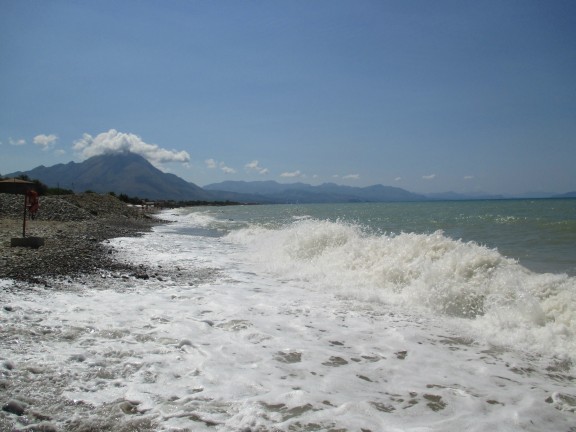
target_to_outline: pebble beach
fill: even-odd
[[[41,197],[41,209],[34,220],[26,219],[25,237],[43,237],[44,245],[38,248],[11,247],[11,238],[23,236],[23,196],[0,193],[0,280],[9,280],[13,282],[2,287],[3,294],[0,299],[5,317],[3,328],[7,331],[10,326],[10,317],[18,312],[6,296],[24,297],[29,293],[41,290],[54,293],[69,289],[69,284],[75,282],[76,287],[85,285],[81,281],[100,279],[104,285],[107,277],[123,280],[145,279],[160,277],[158,270],[152,274],[145,266],[115,260],[115,250],[108,240],[119,237],[134,237],[150,231],[153,226],[164,223],[149,212],[143,212],[141,208],[130,207],[113,196],[88,193],[56,197]],[[31,372],[13,360],[11,354],[15,344],[20,345],[34,342],[34,331],[29,334],[20,334],[17,338],[7,337],[0,345],[0,406],[0,430],[13,431],[27,430],[42,431],[55,431],[59,429],[50,422],[52,416],[42,412],[41,403],[33,395],[35,386],[17,372],[26,374]],[[40,399],[51,398],[49,394],[44,394]]]
[[[120,264],[113,259],[114,249],[106,246],[105,241],[111,238],[137,236],[162,222],[149,213],[144,213],[141,209],[128,206],[113,196],[88,193],[84,194],[42,198],[40,211],[35,219],[26,221],[26,237],[44,237],[44,246],[37,249],[22,247],[11,247],[10,240],[14,237],[23,237],[23,199],[21,195],[0,194],[0,278],[13,279],[20,282],[29,282],[50,285],[49,279],[63,279],[96,273],[104,269],[142,275],[144,271],[140,268],[131,268],[129,264]]]

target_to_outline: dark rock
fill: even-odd
[[[24,414],[26,410],[26,406],[24,403],[17,400],[11,400],[1,408],[3,411],[7,412],[20,416]]]
[[[69,360],[72,361],[80,362],[84,362],[86,360],[86,356],[83,354],[76,354],[71,356],[70,356]]]

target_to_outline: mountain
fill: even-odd
[[[176,175],[165,173],[156,168],[144,158],[133,153],[126,152],[125,153],[98,155],[79,163],[71,162],[50,167],[40,166],[29,171],[12,173],[7,176],[12,177],[25,174],[31,178],[37,179],[51,187],[59,187],[81,192],[88,190],[101,193],[112,192],[149,199],[198,200],[212,201],[216,199],[213,194],[204,190],[195,184],[187,182]]]
[[[254,197],[267,202],[286,203],[327,203],[350,202],[379,202],[402,201],[417,201],[426,200],[425,196],[412,193],[400,188],[380,185],[376,185],[363,188],[337,185],[333,183],[327,183],[317,186],[301,183],[282,184],[274,181],[257,181],[253,182],[235,181],[224,182],[206,185],[204,189],[213,192],[220,192],[224,191],[239,194],[249,194]]]
[[[113,192],[153,200],[200,201],[226,201],[273,204],[282,203],[332,203],[377,202],[476,199],[501,199],[505,196],[483,194],[465,195],[450,192],[442,194],[419,195],[400,188],[380,185],[365,187],[355,187],[326,183],[316,186],[303,183],[284,184],[273,181],[227,181],[208,185],[202,188],[175,175],[163,172],[156,168],[144,158],[133,153],[126,152],[95,156],[80,163],[71,162],[50,167],[40,166],[25,172],[20,171],[6,175],[10,177],[26,175],[33,179],[37,179],[51,187],[59,187],[80,192],[90,190],[100,193]],[[561,197],[573,197],[575,193],[568,193]]]

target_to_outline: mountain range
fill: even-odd
[[[402,201],[419,201],[426,200],[426,196],[413,193],[400,188],[380,185],[375,185],[362,188],[338,185],[333,183],[325,183],[317,186],[301,183],[282,184],[274,181],[256,181],[252,182],[236,181],[228,181],[220,183],[207,185],[203,188],[213,192],[226,191],[241,194],[248,194],[265,198],[267,202],[288,203],[329,203],[352,202],[379,202]]]
[[[133,153],[125,152],[126,153],[106,154],[92,157],[80,163],[72,162],[47,167],[42,165],[26,172],[17,172],[7,175],[12,178],[23,174],[33,179],[37,179],[50,187],[58,187],[79,192],[89,190],[100,193],[112,192],[152,199],[197,200],[213,200],[212,196],[197,185],[188,182],[175,175],[163,172],[156,168],[143,157]]]
[[[72,162],[47,167],[42,165],[29,171],[18,171],[7,175],[8,178],[23,175],[39,180],[50,187],[58,187],[79,192],[89,190],[100,193],[114,192],[120,194],[154,200],[197,201],[228,201],[258,203],[330,203],[363,202],[420,201],[433,200],[480,199],[497,199],[506,197],[493,195],[465,195],[449,192],[444,194],[424,195],[413,193],[397,187],[378,185],[363,187],[355,187],[326,183],[316,186],[303,183],[284,184],[273,181],[228,181],[207,185],[203,188],[172,174],[162,172],[141,156],[130,152],[94,156],[80,163]],[[576,192],[571,192],[560,197],[576,197]]]

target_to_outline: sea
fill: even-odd
[[[559,431],[576,432],[576,199],[542,199],[435,202],[199,207],[163,210],[159,216],[170,221],[139,237],[114,239],[106,244],[115,258],[144,268],[149,278],[103,271],[92,278],[54,282],[57,289],[41,286],[15,291],[13,281],[0,281],[4,309],[0,312],[3,340],[0,345],[4,399],[17,399],[30,408],[23,416],[5,413],[21,431],[41,423],[65,431],[372,431]]]

